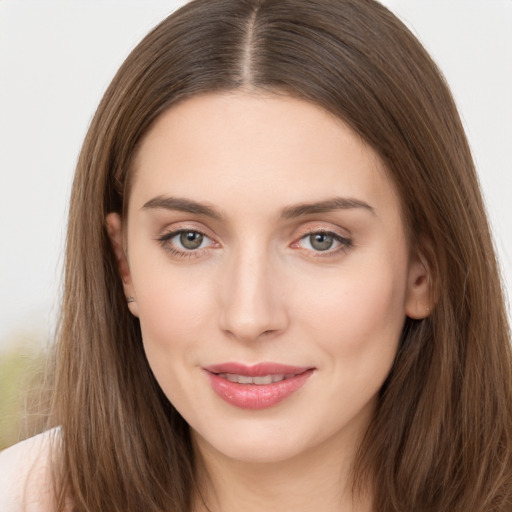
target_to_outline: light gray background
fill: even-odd
[[[0,350],[24,338],[44,342],[50,335],[56,314],[69,189],[78,152],[89,122],[105,88],[128,53],[150,28],[184,1],[158,1],[0,0]],[[383,0],[384,4],[393,10],[418,36],[445,73],[462,114],[479,172],[509,295],[512,285],[512,0]]]

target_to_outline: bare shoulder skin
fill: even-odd
[[[9,448],[0,453],[0,511],[5,512],[54,512],[55,508],[52,485],[50,448],[58,439],[59,429],[54,429],[28,439]]]

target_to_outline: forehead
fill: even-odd
[[[131,202],[138,208],[153,197],[165,194],[215,203],[227,209],[234,200],[250,208],[277,207],[284,204],[325,199],[326,195],[343,195],[374,203],[376,209],[383,205],[397,207],[398,200],[385,168],[376,152],[371,148],[341,120],[317,106],[304,101],[286,96],[239,93],[221,93],[195,96],[169,109],[160,116],[141,142],[134,160]]]

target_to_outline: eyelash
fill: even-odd
[[[207,239],[212,239],[202,232],[196,229],[179,229],[177,230],[168,232],[164,234],[157,239],[165,250],[174,256],[181,258],[193,258],[198,257],[202,255],[206,248],[200,248],[192,250],[181,250],[177,249],[169,244],[170,240],[171,240],[175,237],[184,233],[193,233],[198,234],[202,236]]]
[[[313,257],[332,257],[345,252],[349,250],[353,245],[353,243],[351,239],[342,236],[335,232],[327,230],[321,229],[312,229],[301,236],[298,240],[291,245],[296,247],[299,242],[308,238],[314,235],[326,235],[330,237],[340,245],[334,249],[328,249],[324,251],[317,251],[313,250],[314,254]]]
[[[185,250],[179,250],[169,244],[170,240],[184,233],[195,233],[207,239],[212,240],[204,233],[196,229],[178,229],[178,230],[167,232],[156,239],[165,250],[174,256],[181,258],[193,258],[200,257],[206,249],[212,245],[202,248]],[[292,247],[297,247],[298,243],[314,235],[327,235],[340,245],[334,250],[328,249],[324,251],[315,251],[313,248],[314,257],[331,257],[347,251],[353,246],[352,240],[342,236],[332,231],[317,229],[304,233],[298,240],[292,244]]]

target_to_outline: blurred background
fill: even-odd
[[[129,52],[152,27],[185,1],[157,0],[122,1],[116,0],[0,0],[0,449],[43,428],[47,397],[42,394],[42,369],[51,344],[57,316],[68,199],[73,172],[81,143],[97,104],[115,72]],[[464,121],[479,173],[494,233],[508,295],[512,289],[512,32],[512,0],[383,0],[413,31],[438,63],[450,84]]]

